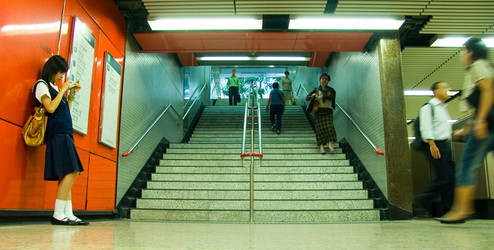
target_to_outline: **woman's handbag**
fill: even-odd
[[[468,102],[474,107],[475,107],[477,113],[477,111],[479,106],[480,96],[481,92],[479,87],[477,86],[476,86],[471,94],[467,97],[466,98],[467,102]],[[486,120],[489,128],[494,128],[494,107],[491,107],[491,109]]]
[[[34,114],[29,117],[23,128],[21,132],[25,143],[28,146],[34,147],[42,145],[44,141],[45,134],[47,122],[46,110],[41,107],[34,107]]]
[[[319,107],[319,103],[316,99],[316,97],[312,97],[310,100],[309,104],[307,108],[307,111],[313,113],[314,115],[317,111]]]
[[[296,101],[293,95],[290,96],[289,104],[291,105],[295,105],[296,103]]]
[[[42,145],[44,142],[45,134],[47,125],[47,121],[48,117],[46,115],[46,111],[41,102],[39,107],[34,107],[34,111],[33,115],[30,115],[23,128],[21,131],[22,136],[26,145],[29,146],[34,147]],[[38,81],[35,86],[39,83],[44,81]],[[33,88],[33,92],[36,90]]]

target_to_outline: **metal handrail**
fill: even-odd
[[[302,88],[306,93],[307,95],[309,93],[303,85],[304,84],[300,84],[296,92],[296,96],[299,96],[299,93]]]
[[[184,107],[187,107],[188,103],[189,105],[190,100],[194,99],[195,94],[200,87],[197,87],[193,92],[187,101],[184,105]],[[204,87],[206,84],[203,85],[203,86]]]
[[[185,119],[188,115],[191,110],[194,106],[195,104],[199,99],[200,98],[195,98],[195,99],[188,109],[185,113],[182,118],[182,120],[186,120]],[[199,96],[201,96],[203,91],[204,91],[205,87],[206,89],[207,84],[204,84],[199,93]],[[185,105],[184,107],[186,107]],[[189,100],[190,102],[190,99]]]
[[[352,123],[357,129],[361,134],[373,148],[377,154],[382,155],[384,155],[384,152],[377,147],[370,139],[362,130],[352,118],[337,102],[336,105],[346,116]]]
[[[246,132],[247,118],[249,110],[248,109],[248,100],[245,105],[244,118],[243,126],[242,139],[242,143],[241,154],[242,156],[245,152],[245,144]]]
[[[171,109],[171,110],[175,112],[178,117],[182,117],[180,115],[172,105],[173,104],[170,104],[166,106],[166,107],[148,127],[145,131],[136,141],[130,148],[129,150],[122,154],[122,157],[126,157],[132,153],[132,152],[142,140],[149,132],[154,126],[163,116],[167,111]]]
[[[259,99],[257,94],[256,92],[256,96],[258,111],[258,138],[259,142],[258,146],[259,150],[259,153],[258,158],[259,156],[262,160],[263,155],[262,150],[262,140],[261,117],[261,108]]]

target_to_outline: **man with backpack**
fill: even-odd
[[[428,103],[424,104],[420,110],[419,118],[420,124],[420,136],[422,140],[425,153],[433,168],[436,174],[436,179],[431,182],[422,193],[416,197],[413,205],[415,215],[424,215],[429,208],[436,194],[440,194],[441,200],[441,207],[442,213],[448,212],[452,205],[454,188],[455,172],[455,165],[453,158],[450,142],[452,133],[452,125],[448,122],[450,116],[447,110],[447,106],[446,102],[449,98],[448,93],[448,84],[445,82],[434,82],[431,87],[434,96]]]

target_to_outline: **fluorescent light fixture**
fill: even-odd
[[[259,56],[255,58],[255,60],[260,61],[309,61],[310,59],[309,57],[297,56]]]
[[[468,40],[468,37],[458,36],[449,36],[451,37],[447,37],[436,39],[431,46],[432,47],[462,47],[464,43]]]
[[[469,37],[461,36],[448,36],[446,37],[437,39],[431,46],[432,47],[462,47],[465,42],[469,39]],[[484,43],[485,43],[487,47],[494,47],[494,37],[484,37],[486,38],[481,38]]]
[[[401,26],[405,20],[398,20],[391,18],[337,18],[329,17],[325,18],[315,17],[301,17],[299,18],[291,19],[289,25],[289,29],[306,29],[329,30],[398,30]]]
[[[251,57],[245,56],[205,56],[201,57],[197,57],[197,60],[200,61],[247,61],[251,60]]]
[[[434,95],[432,90],[405,90],[404,93],[405,96],[432,96]],[[451,96],[455,95],[459,93],[459,91],[448,91],[448,95]]]
[[[204,56],[202,57],[197,57],[198,62],[199,61],[309,61],[310,59],[309,57],[295,56],[261,56],[257,57],[241,56]]]
[[[416,138],[413,136],[408,136],[408,140],[414,140]]]
[[[270,65],[267,67],[273,68],[276,66],[274,65]]]
[[[160,19],[148,22],[152,30],[258,30],[262,29],[262,20],[257,19],[253,18],[168,18],[166,19]]]

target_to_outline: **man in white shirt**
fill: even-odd
[[[441,195],[441,205],[442,213],[449,211],[452,205],[454,192],[455,170],[455,165],[452,154],[450,143],[452,132],[452,125],[448,122],[450,116],[447,110],[447,106],[446,102],[449,98],[448,93],[448,84],[445,82],[436,82],[430,87],[435,96],[426,104],[420,109],[420,125],[421,137],[427,145],[426,150],[426,155],[435,171],[436,175],[436,179],[432,181],[424,191],[416,197],[414,204],[414,212],[421,213],[426,212],[423,210],[429,208],[437,193]]]

